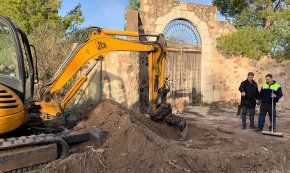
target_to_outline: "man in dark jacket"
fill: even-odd
[[[254,123],[255,110],[256,104],[256,99],[259,99],[259,94],[258,87],[257,83],[253,80],[254,76],[254,74],[253,72],[249,72],[246,80],[242,82],[239,88],[239,90],[241,93],[241,98],[242,116],[242,129],[246,129],[246,119],[247,113],[249,110],[250,120],[250,128],[255,129],[257,128]]]
[[[276,105],[278,102],[280,98],[282,98],[283,95],[281,87],[277,82],[273,80],[273,78],[271,74],[267,74],[265,77],[266,81],[266,83],[264,83],[260,92],[260,96],[261,102],[259,119],[258,123],[258,127],[257,131],[262,131],[264,126],[265,120],[265,116],[268,114],[270,118],[270,124],[272,123],[272,100],[274,101],[273,103],[273,127],[274,133],[276,130]],[[271,126],[270,127],[269,126],[270,132],[272,127]]]

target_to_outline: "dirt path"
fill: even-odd
[[[278,113],[277,122],[277,129],[279,132],[283,132],[284,136],[283,138],[266,136],[260,134],[255,132],[249,128],[249,119],[247,119],[247,129],[242,131],[241,126],[241,118],[234,116],[236,110],[234,109],[211,108],[207,107],[188,107],[184,114],[179,114],[187,118],[189,122],[215,129],[215,128],[219,128],[226,129],[230,131],[235,132],[234,136],[238,136],[243,135],[247,137],[251,137],[258,138],[255,140],[262,139],[260,140],[266,139],[276,141],[290,141],[290,110],[285,113]],[[269,124],[269,117],[266,117],[266,120],[264,130],[268,130]],[[257,125],[258,117],[258,107],[255,118],[255,125]]]
[[[240,119],[233,116],[233,110],[224,110],[217,108],[212,109],[205,107],[189,107],[182,116],[186,116],[189,126],[189,131],[188,136],[184,142],[177,141],[177,130],[164,124],[157,123],[153,122],[144,115],[134,113],[127,110],[114,102],[108,100],[98,105],[97,108],[87,113],[87,117],[74,128],[78,130],[95,126],[101,129],[108,131],[109,137],[105,144],[99,148],[94,147],[91,143],[85,143],[72,150],[71,156],[63,160],[54,161],[39,172],[63,172],[74,173],[83,172],[87,173],[96,172],[202,172],[227,172],[231,173],[240,172],[290,172],[290,142],[288,134],[283,138],[264,136],[249,129],[242,131]],[[289,120],[282,117],[278,119],[278,128],[285,132],[290,131]]]

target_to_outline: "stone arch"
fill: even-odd
[[[212,81],[212,69],[213,47],[213,41],[209,34],[209,29],[206,23],[198,18],[194,13],[194,12],[185,11],[176,9],[172,9],[170,12],[163,16],[157,18],[155,22],[156,27],[155,29],[155,33],[162,33],[167,24],[171,21],[175,19],[184,19],[192,23],[196,28],[200,35],[202,48],[201,63],[201,93],[203,96],[203,100],[206,102],[213,102],[214,100]]]

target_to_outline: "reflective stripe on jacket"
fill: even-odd
[[[273,84],[269,85],[268,83],[264,83],[261,89],[260,94],[261,101],[267,103],[271,103],[272,101],[272,100],[271,96],[272,92],[277,96],[274,98],[274,102],[277,103],[282,96],[283,96],[282,89],[280,85],[281,84],[276,83],[276,81],[274,81]]]

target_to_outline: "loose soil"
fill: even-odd
[[[109,136],[105,144],[101,147],[96,147],[91,142],[84,143],[76,147],[71,150],[71,155],[65,159],[52,162],[38,172],[79,173],[110,172],[122,172],[126,173],[145,172],[226,172],[230,173],[239,172],[290,172],[290,137],[287,135],[283,138],[264,136],[249,129],[245,130],[241,130],[240,119],[233,116],[234,112],[230,110],[224,110],[220,108],[196,107],[190,107],[181,115],[186,117],[189,127],[188,135],[185,141],[177,141],[178,130],[173,127],[151,121],[146,115],[133,112],[110,100],[105,100],[94,109],[85,114],[84,118],[74,128],[74,130],[82,130],[94,127],[107,131]],[[285,118],[279,118],[278,122],[280,129],[285,132],[290,129],[289,124],[290,121]]]

